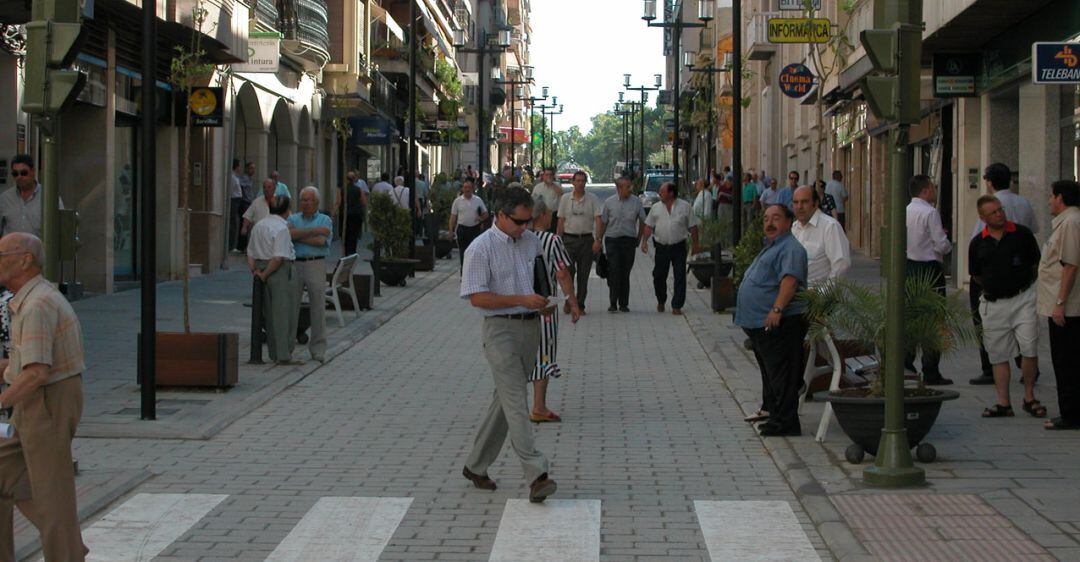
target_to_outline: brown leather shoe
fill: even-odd
[[[657,312],[661,312],[661,313],[665,311],[665,306],[663,303],[659,303],[658,305],[657,303]]]
[[[541,503],[549,496],[555,493],[557,489],[556,482],[548,477],[547,473],[544,473],[530,484],[529,501],[533,503]]]
[[[478,475],[469,470],[467,467],[463,467],[462,473],[464,477],[472,482],[476,488],[480,489],[493,491],[497,489],[496,483],[485,474],[483,475]]]
[[[672,310],[672,314],[675,315],[681,315],[683,314],[680,308],[673,308]]]

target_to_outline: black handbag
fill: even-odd
[[[596,272],[599,277],[605,279],[608,277],[609,271],[609,264],[605,253],[600,253],[596,261]]]

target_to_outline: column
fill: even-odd
[[[1061,161],[1061,141],[1059,117],[1061,109],[1060,88],[1026,83],[1020,86],[1019,103],[1019,120],[1024,126],[1018,129],[1019,141],[1019,193],[1026,197],[1032,205],[1040,233],[1039,240],[1045,240],[1050,230],[1051,218],[1047,204],[1051,183],[1060,179]]]

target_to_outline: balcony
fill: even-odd
[[[747,52],[749,60],[758,60],[762,61],[767,60],[774,56],[777,50],[776,46],[768,41],[768,18],[780,17],[781,14],[776,12],[758,12],[751,15],[751,19],[747,28]]]
[[[307,70],[319,70],[329,61],[329,50],[330,42],[328,28],[328,13],[325,0],[277,0],[277,9],[278,15],[276,28],[284,34],[283,55],[301,63]]]
[[[405,103],[400,100],[397,95],[397,90],[393,83],[380,72],[376,71],[371,74],[372,81],[370,93],[372,105],[378,110],[391,119],[401,118],[404,114]]]
[[[255,11],[254,15],[257,22],[268,29],[278,29],[278,11],[274,0],[257,0],[255,4]]]

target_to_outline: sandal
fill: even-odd
[[[1011,417],[1015,415],[1011,405],[1005,406],[998,404],[996,404],[991,407],[985,408],[982,414],[982,417],[986,418],[1007,417]]]
[[[546,414],[542,414],[530,413],[530,420],[534,423],[550,423],[552,422],[557,423],[562,421],[560,416],[558,416],[554,411],[550,411]]]
[[[1080,430],[1080,425],[1075,424],[1065,421],[1061,416],[1047,421],[1044,424],[1044,429],[1049,430]]]
[[[758,409],[759,410],[750,415],[745,417],[743,421],[750,423],[766,420],[770,418],[770,414],[766,411]]]
[[[1037,400],[1033,400],[1029,402],[1024,400],[1022,409],[1033,417],[1038,418],[1044,418],[1047,414],[1047,409]]]

